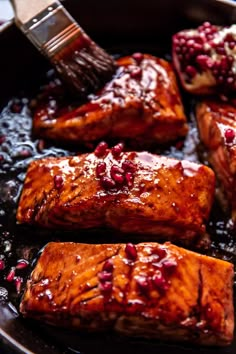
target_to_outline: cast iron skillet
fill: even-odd
[[[176,1],[166,0],[150,0],[140,1],[136,0],[102,1],[88,0],[84,1],[68,0],[63,3],[89,34],[102,45],[115,54],[123,54],[141,51],[163,56],[170,53],[170,39],[172,34],[183,28],[194,27],[200,23],[207,20],[217,24],[230,24],[236,21],[236,6],[230,1],[196,0],[180,0]],[[66,330],[49,328],[33,321],[27,321],[19,317],[17,310],[19,299],[14,294],[12,286],[8,287],[6,292],[4,279],[5,273],[0,273],[0,353],[35,353],[39,354],[76,353],[90,354],[97,353],[158,353],[183,353],[194,354],[199,352],[208,354],[217,352],[232,354],[236,353],[236,339],[230,347],[224,348],[197,348],[190,345],[172,344],[124,338],[113,334],[73,334]],[[13,25],[9,23],[0,34],[0,108],[6,107],[8,102],[15,96],[20,97],[24,96],[33,97],[45,79],[45,73],[50,69],[49,65]],[[11,183],[16,172],[13,168],[8,168],[6,175],[0,169],[0,256],[4,246],[7,251],[8,262],[7,267],[11,266],[16,259],[30,254],[34,255],[49,239],[48,235],[35,230],[15,226],[15,209],[20,191],[20,182],[24,177],[25,161],[14,157],[20,171],[17,184]],[[236,258],[235,231],[227,229],[224,217],[219,214],[219,207],[215,205],[209,226],[214,232],[213,245],[211,251],[213,255],[217,255],[235,262]],[[0,117],[5,124],[0,125],[12,135],[14,143],[14,127],[20,122],[21,126],[17,128],[19,133],[24,130],[27,136],[30,132],[30,116],[24,106],[22,113],[11,114],[7,107]],[[88,242],[88,236],[92,242],[113,242],[112,236],[108,241],[106,235],[94,233],[78,240]],[[54,232],[49,238],[55,240],[73,240],[73,235],[61,235]],[[56,147],[43,150],[45,154],[52,153],[58,155],[67,154],[65,150]],[[191,99],[187,96],[185,102],[188,114],[191,110]],[[171,152],[180,158],[185,155],[175,149]],[[191,159],[196,157],[187,147],[187,153]],[[34,148],[39,142],[35,141],[30,148]],[[196,135],[196,130],[193,124],[192,131]],[[192,142],[191,136],[187,144]]]

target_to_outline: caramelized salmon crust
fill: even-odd
[[[97,331],[112,329],[128,335],[177,340],[194,342],[198,344],[215,345],[229,345],[233,338],[234,324],[233,293],[233,264],[217,259],[191,252],[168,243],[161,245],[156,243],[126,244],[102,244],[98,245],[67,243],[49,243],[44,250],[37,263],[27,283],[27,287],[20,306],[20,310],[23,316],[38,319],[52,325],[84,330]]]
[[[220,183],[219,184],[222,193],[219,194],[221,202],[225,207],[226,203],[228,208],[232,213],[232,218],[235,223],[236,221],[236,119],[235,121],[236,113],[236,107],[231,104],[208,100],[198,104],[196,112],[198,126],[201,140],[206,148],[208,153],[208,159],[216,174]]]
[[[128,233],[150,235],[156,239],[175,240],[188,243],[198,240],[205,234],[205,222],[208,218],[213,203],[215,178],[213,171],[205,166],[186,161],[179,161],[175,159],[155,155],[145,152],[123,152],[117,157],[113,149],[107,149],[103,157],[98,157],[93,153],[72,157],[50,158],[33,161],[28,170],[17,212],[17,219],[19,223],[27,223],[40,225],[44,227],[71,229],[106,227]]]
[[[61,116],[51,116],[51,109],[41,108],[36,111],[34,118],[33,128],[36,135],[40,137],[52,139],[57,141],[75,142],[76,144],[90,142],[98,140],[116,138],[124,140],[137,141],[139,145],[150,145],[150,143],[166,143],[185,136],[188,130],[186,119],[174,72],[170,63],[162,59],[149,55],[145,55],[121,57],[117,62],[118,68],[117,73],[113,79],[94,97],[84,104],[75,109],[69,113]]]

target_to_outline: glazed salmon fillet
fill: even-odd
[[[217,175],[222,193],[219,194],[222,204],[228,208],[232,213],[232,218],[235,223],[236,221],[236,118],[236,107],[228,103],[216,102],[208,100],[198,104],[196,113],[200,136],[200,137],[208,152],[208,158],[210,163]]]
[[[38,109],[35,113],[33,127],[35,135],[41,137],[65,142],[84,143],[105,139],[118,138],[124,140],[137,141],[139,145],[154,143],[165,143],[185,136],[188,130],[186,119],[174,72],[170,63],[162,59],[149,55],[137,53],[133,55],[121,58],[117,62],[118,68],[117,73],[113,79],[99,92],[97,96],[90,98],[88,102],[82,105],[70,112],[61,116],[57,116],[51,115],[51,109],[43,108]]]
[[[161,245],[156,243],[124,244],[105,244],[101,245],[66,243],[49,243],[43,251],[29,280],[20,306],[20,310],[23,316],[38,319],[52,325],[82,330],[97,331],[112,329],[127,335],[174,340],[189,341],[197,344],[216,345],[229,345],[233,338],[234,324],[233,293],[233,264],[217,259],[191,252],[168,243]]]
[[[120,143],[111,149],[103,150],[103,142],[91,153],[73,157],[49,158],[33,161],[28,170],[17,212],[17,219],[19,223],[36,224],[45,227],[71,229],[106,227],[126,233],[152,235],[155,239],[176,240],[188,243],[201,239],[205,234],[205,223],[208,218],[213,201],[215,180],[214,172],[206,166],[156,155],[145,152],[119,152]]]

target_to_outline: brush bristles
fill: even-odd
[[[68,46],[62,50],[52,60],[57,70],[64,79],[68,83],[81,95],[85,96],[90,93],[95,92],[104,86],[104,84],[110,80],[115,71],[116,67],[114,59],[94,42],[90,40],[91,39],[84,35],[78,38]]]

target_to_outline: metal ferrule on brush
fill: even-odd
[[[67,44],[81,33],[81,29],[72,17],[59,2],[55,2],[25,24],[21,26],[22,30],[37,48],[45,55],[49,57],[53,57],[57,53]]]

